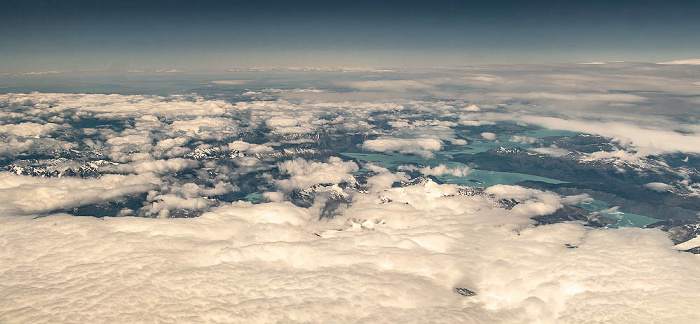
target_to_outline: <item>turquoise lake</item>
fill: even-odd
[[[341,156],[367,162],[374,162],[383,167],[395,171],[398,166],[408,164],[433,167],[442,164],[452,168],[466,166],[461,163],[452,161],[451,156],[457,154],[474,154],[487,151],[501,147],[528,149],[534,146],[526,143],[511,142],[512,135],[497,136],[497,141],[465,136],[460,136],[469,140],[470,144],[459,150],[450,150],[435,152],[433,158],[426,158],[416,155],[407,155],[395,153],[388,154],[382,153],[340,153]],[[499,184],[513,185],[526,181],[535,181],[552,184],[561,184],[567,182],[556,179],[527,174],[508,172],[502,172],[478,169],[472,169],[471,173],[463,177],[456,177],[452,175],[443,175],[436,177],[442,182],[474,187],[487,187]],[[612,210],[605,201],[594,200],[590,202],[576,204],[576,206],[618,221],[615,225],[609,226],[610,228],[625,227],[642,227],[660,220],[645,216]],[[563,130],[539,129],[522,133],[521,136],[540,138],[551,136],[574,136],[580,133]],[[362,173],[369,170],[362,169],[357,173]]]

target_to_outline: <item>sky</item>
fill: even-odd
[[[223,68],[265,66],[366,66],[383,67],[531,63],[546,63],[624,60],[631,61],[659,62],[700,57],[700,3],[695,1],[332,1],[96,1],[4,0],[0,20],[0,73],[40,70],[121,69],[164,69],[219,70]]]

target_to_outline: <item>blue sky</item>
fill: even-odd
[[[11,0],[4,2],[0,18],[0,40],[2,44],[0,72],[11,72],[47,69],[102,69],[109,68],[214,70],[233,67],[266,66],[441,66],[504,63],[542,63],[626,60],[651,62],[700,57],[700,1],[336,1],[89,1]]]

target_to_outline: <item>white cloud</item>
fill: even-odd
[[[489,125],[493,125],[496,123],[492,121],[480,120],[474,120],[473,117],[460,117],[459,124],[465,126],[476,126]]]
[[[509,141],[522,144],[533,144],[537,142],[538,140],[537,138],[525,136],[515,135],[510,138]]]
[[[552,156],[557,157],[561,157],[565,156],[570,153],[568,150],[560,148],[554,145],[547,147],[531,148],[530,150],[538,153]]]
[[[642,155],[655,154],[662,152],[679,152],[700,153],[700,136],[696,134],[683,134],[673,131],[661,129],[646,128],[640,125],[618,122],[602,122],[579,120],[571,120],[549,117],[521,116],[520,120],[550,128],[567,130],[598,134],[603,136],[610,137],[624,144],[627,144],[638,150]]]
[[[409,139],[385,137],[381,137],[373,140],[367,140],[362,144],[363,149],[373,151],[388,153],[396,152],[404,154],[416,154],[428,158],[434,156],[433,152],[441,150],[442,145],[442,141],[434,138],[425,138]]]
[[[694,273],[700,261],[693,255],[676,252],[662,231],[645,229],[592,230],[573,223],[533,227],[528,218],[535,211],[494,209],[485,197],[453,196],[456,186],[430,184],[388,189],[384,194],[393,201],[381,205],[368,194],[335,219],[322,221],[304,209],[285,203],[259,204],[239,203],[223,206],[194,219],[84,218],[54,216],[36,219],[0,217],[0,234],[8,243],[0,252],[0,257],[14,260],[0,265],[0,284],[5,287],[0,312],[11,322],[53,322],[75,316],[90,322],[104,322],[117,317],[121,320],[176,321],[196,313],[192,320],[222,318],[259,322],[288,321],[328,322],[333,320],[400,322],[427,321],[452,323],[468,315],[471,320],[488,322],[508,319],[518,322],[646,321],[650,318],[672,322],[693,322],[700,319],[692,304],[699,297],[700,281]],[[510,187],[500,190],[509,196],[542,198],[537,192]],[[110,303],[96,308],[85,296],[111,296]],[[464,298],[451,291],[457,285],[477,292],[476,297]],[[567,249],[565,243],[579,248]]]
[[[120,117],[138,117],[146,114],[171,117],[221,115],[233,107],[230,103],[220,100],[206,100],[197,96],[184,96],[174,95],[170,97],[138,95],[98,94],[78,94],[44,93],[33,92],[28,94],[6,94],[0,95],[0,102],[20,104],[30,102],[34,104],[35,110],[31,113],[42,114],[48,114],[73,110],[105,118]]]
[[[35,71],[23,72],[15,74],[15,75],[20,76],[40,76],[54,74],[69,73],[73,71],[67,70],[42,70],[40,71]]]
[[[177,138],[169,138],[158,141],[155,147],[155,149],[167,150],[175,147],[179,147],[183,146],[189,142],[189,139],[184,137],[181,137]]]
[[[210,82],[216,84],[231,85],[241,85],[250,82],[250,80],[215,80],[213,81]]]
[[[274,202],[262,204],[257,206],[247,202],[237,202],[229,206],[225,206],[217,209],[210,215],[213,217],[221,217],[218,215],[233,217],[254,224],[287,224],[297,226],[302,226],[307,224],[316,217],[307,210],[295,206],[289,202]]]
[[[4,133],[8,135],[23,137],[35,137],[44,136],[52,133],[61,128],[61,125],[50,123],[42,124],[30,122],[24,122],[17,124],[10,124],[0,125],[0,133]]]
[[[653,183],[648,183],[644,186],[652,190],[660,192],[666,192],[673,188],[674,187],[668,184],[656,182],[651,182]]]
[[[151,173],[127,176],[121,175],[105,175],[96,179],[62,178],[43,178],[23,176],[0,172],[0,214],[4,215],[18,213],[22,214],[46,212],[57,209],[112,200],[130,194],[142,193],[158,185],[162,182]]]
[[[174,69],[159,69],[154,71],[154,72],[159,73],[184,73],[184,70]]]
[[[493,93],[493,95],[506,98],[533,99],[558,100],[567,101],[599,101],[622,102],[638,102],[646,100],[646,98],[641,96],[630,94],[606,93],[561,93],[539,92],[529,92],[527,93]]]
[[[192,119],[180,120],[173,121],[171,125],[172,129],[176,132],[184,132],[187,136],[208,139],[222,139],[225,134],[234,134],[238,131],[231,119],[225,118],[199,117]]]
[[[247,152],[255,154],[264,153],[269,153],[275,151],[272,147],[262,144],[253,144],[242,141],[235,141],[228,144],[228,150],[234,150],[243,152]]]
[[[479,135],[481,135],[481,137],[487,140],[491,140],[492,141],[497,140],[497,136],[495,133],[489,132],[483,132]]]
[[[212,203],[212,201],[202,198],[185,198],[172,194],[162,194],[149,197],[150,205],[145,208],[147,215],[152,215],[157,214],[159,218],[169,218],[171,210],[176,209],[201,210],[209,207]]]
[[[482,110],[476,105],[471,105],[467,107],[463,110],[471,112],[477,112]]]
[[[342,182],[355,183],[355,179],[350,173],[360,170],[355,162],[345,162],[337,157],[330,157],[328,163],[309,161],[298,158],[299,159],[285,161],[278,164],[280,171],[284,173],[289,174],[290,178],[276,181],[277,186],[285,190],[300,189],[304,189],[317,184],[334,184]]]
[[[350,86],[350,87],[362,90],[379,91],[397,91],[401,92],[419,89],[430,89],[434,86],[414,80],[372,80],[370,81],[355,81],[342,83],[342,85]]]
[[[657,64],[676,65],[700,65],[700,59],[687,59],[683,60],[678,60],[660,63]]]
[[[488,187],[485,192],[490,195],[492,195],[500,199],[528,199],[536,196],[542,193],[542,191],[535,189],[531,189],[518,186],[508,185],[493,185],[495,186]]]
[[[150,173],[161,174],[181,171],[185,169],[197,167],[199,163],[197,161],[179,158],[173,158],[175,159],[161,160],[145,160],[124,164],[120,164],[113,167],[116,170],[122,173],[137,173],[135,174]]]
[[[36,153],[48,153],[63,150],[67,150],[78,146],[74,143],[53,139],[54,138],[34,138],[26,139],[10,138],[0,139],[0,156],[10,156],[18,154],[31,152]]]
[[[415,170],[420,172],[424,175],[430,175],[434,176],[445,175],[451,175],[457,177],[463,177],[474,171],[467,166],[458,166],[450,167],[444,164],[440,164],[434,167],[428,166],[421,168],[413,166],[399,166],[399,170]]]
[[[395,173],[391,172],[387,169],[372,163],[364,164],[364,168],[368,169],[376,173],[376,174],[367,179],[366,183],[370,188],[371,191],[376,192],[383,191],[391,187],[395,182],[408,181],[409,177],[405,173],[401,172],[397,172]]]

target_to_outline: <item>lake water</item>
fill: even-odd
[[[452,175],[443,175],[436,177],[440,180],[446,183],[452,183],[467,186],[482,187],[486,187],[498,184],[503,184],[512,185],[524,181],[537,181],[554,184],[566,183],[566,182],[555,179],[519,173],[491,171],[487,170],[473,169],[472,172],[464,177],[456,177]],[[424,166],[429,166],[433,167],[440,164],[444,164],[451,168],[458,167],[464,167],[464,164],[446,159],[446,151],[431,159],[425,159],[419,156],[414,155],[371,153],[341,153],[342,156],[357,159],[366,162],[375,162],[383,167],[394,170],[397,166],[413,163]]]
[[[584,202],[576,204],[575,206],[583,208],[590,211],[599,213],[601,215],[618,221],[617,224],[609,226],[610,228],[627,227],[643,227],[661,220],[641,215],[621,212],[616,210],[611,210],[609,205],[606,202],[598,200],[594,200],[589,202]]]
[[[498,141],[491,141],[482,139],[465,137],[470,140],[469,146],[463,149],[435,152],[434,158],[426,158],[416,155],[407,155],[395,153],[390,154],[380,153],[341,153],[342,156],[366,162],[374,162],[394,172],[399,165],[414,164],[433,167],[443,163],[452,168],[466,166],[461,163],[452,161],[451,156],[455,154],[473,154],[499,148],[499,147],[528,149],[533,145],[513,142],[508,141],[512,136],[498,136]],[[441,182],[476,187],[487,187],[499,184],[514,185],[524,181],[535,181],[553,184],[568,183],[560,180],[527,174],[508,172],[502,172],[476,169],[472,169],[471,173],[463,177],[456,177],[452,175],[442,175],[437,177]],[[605,201],[594,200],[590,202],[576,204],[576,206],[602,215],[618,221],[616,225],[610,226],[610,228],[625,227],[642,227],[660,220],[650,217],[613,210]],[[567,131],[542,129],[526,132],[521,135],[536,138],[541,138],[549,136],[572,136],[579,133]],[[357,173],[362,173],[368,171],[363,169]]]

